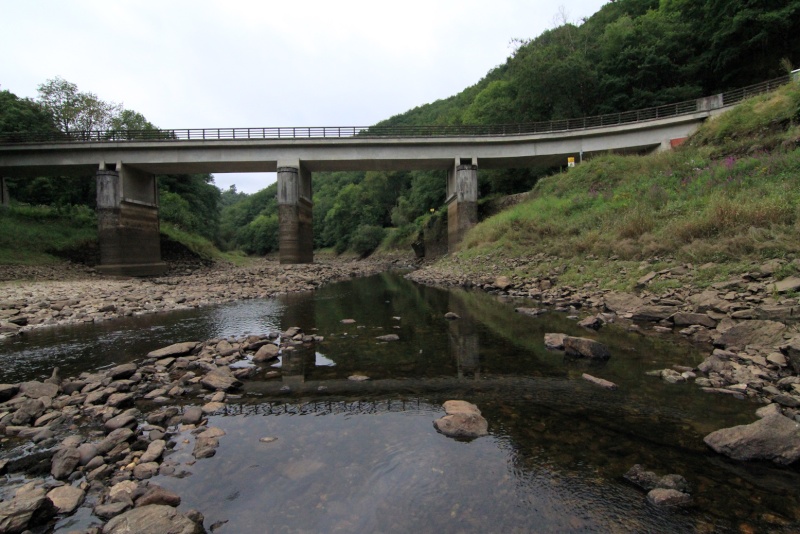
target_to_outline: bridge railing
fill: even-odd
[[[408,125],[329,127],[280,127],[128,130],[61,132],[0,132],[0,144],[55,142],[97,142],[239,140],[369,138],[394,137],[426,137],[505,136],[576,131],[650,121],[704,111],[701,107],[702,98],[687,101],[630,111],[586,117],[536,122],[487,125]],[[790,74],[782,77],[722,93],[719,97],[719,106],[730,106],[752,96],[771,91],[791,81]]]

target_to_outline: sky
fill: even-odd
[[[512,39],[531,39],[566,20],[577,24],[597,11],[607,0],[563,0],[560,4],[545,0],[368,0],[223,0],[0,0],[0,88],[22,97],[37,98],[37,86],[57,76],[76,84],[79,89],[138,112],[161,129],[296,126],[368,126],[418,106],[454,95],[477,82],[513,52]],[[274,173],[215,174],[215,184],[223,190],[235,183],[238,191],[253,193],[275,181]]]

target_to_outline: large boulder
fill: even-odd
[[[19,393],[33,399],[37,399],[43,397],[53,398],[58,394],[59,386],[55,384],[39,382],[39,381],[22,382],[19,387]]]
[[[673,306],[666,306],[646,305],[634,310],[631,319],[635,321],[639,321],[658,322],[669,318],[679,310]]]
[[[606,346],[594,340],[586,338],[566,336],[563,341],[565,354],[576,357],[583,357],[600,360],[606,360],[610,358],[610,353]]]
[[[194,522],[171,506],[152,504],[132,509],[113,518],[104,526],[102,532],[106,534],[128,534],[132,533],[143,534],[204,534],[205,530],[201,525]]]
[[[474,404],[460,400],[447,400],[443,406],[447,415],[433,422],[435,428],[440,432],[450,437],[461,438],[477,438],[488,434],[488,422],[483,418],[479,409]]]
[[[178,343],[152,351],[146,355],[149,358],[159,359],[167,357],[175,357],[189,354],[197,348],[201,344],[197,342],[181,342],[183,343]]]
[[[736,347],[743,349],[749,345],[765,347],[770,347],[782,345],[783,340],[783,334],[787,326],[779,322],[764,320],[748,320],[734,326],[722,334],[715,343],[715,345],[726,347]]]
[[[800,459],[800,424],[786,417],[776,410],[762,412],[765,416],[754,423],[721,429],[711,433],[704,438],[705,443],[718,453],[723,454],[737,460],[769,460],[781,465],[789,465]]]

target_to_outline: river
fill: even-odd
[[[0,343],[0,383],[47,377],[55,364],[66,376],[140,358],[152,349],[182,341],[237,337],[296,326],[325,338],[312,349],[294,351],[266,370],[280,369],[281,378],[246,381],[244,391],[208,422],[226,431],[214,458],[192,461],[192,433],[176,431],[170,461],[179,476],[158,476],[152,481],[182,495],[181,509],[197,508],[221,532],[639,532],[796,531],[800,526],[800,476],[796,470],[730,461],[710,451],[703,443],[704,435],[719,428],[753,422],[756,403],[704,393],[693,384],[668,384],[644,372],[676,365],[697,365],[704,355],[673,335],[645,336],[612,324],[589,334],[563,313],[548,313],[535,318],[514,313],[515,305],[531,305],[478,292],[420,286],[393,272],[325,286],[318,291],[87,325],[36,330]],[[623,474],[636,463],[661,475],[678,472],[691,482],[694,504],[688,508],[660,509],[648,503],[644,492],[623,480]],[[489,422],[490,435],[470,441],[456,441],[436,432],[431,422],[444,414],[441,404],[451,398],[475,403]],[[563,353],[545,350],[543,338],[546,331],[593,337],[610,347],[611,360],[601,365],[565,358]],[[91,524],[88,508],[57,524],[57,533]],[[619,390],[607,391],[580,379],[587,372],[618,384]],[[400,341],[381,344],[375,337],[395,332]],[[371,377],[359,384],[347,379],[356,373]],[[461,319],[445,320],[448,310]]]

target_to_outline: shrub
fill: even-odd
[[[361,225],[355,231],[350,240],[350,244],[353,251],[362,256],[367,256],[377,248],[381,243],[385,235],[385,229],[379,226],[369,225]]]

